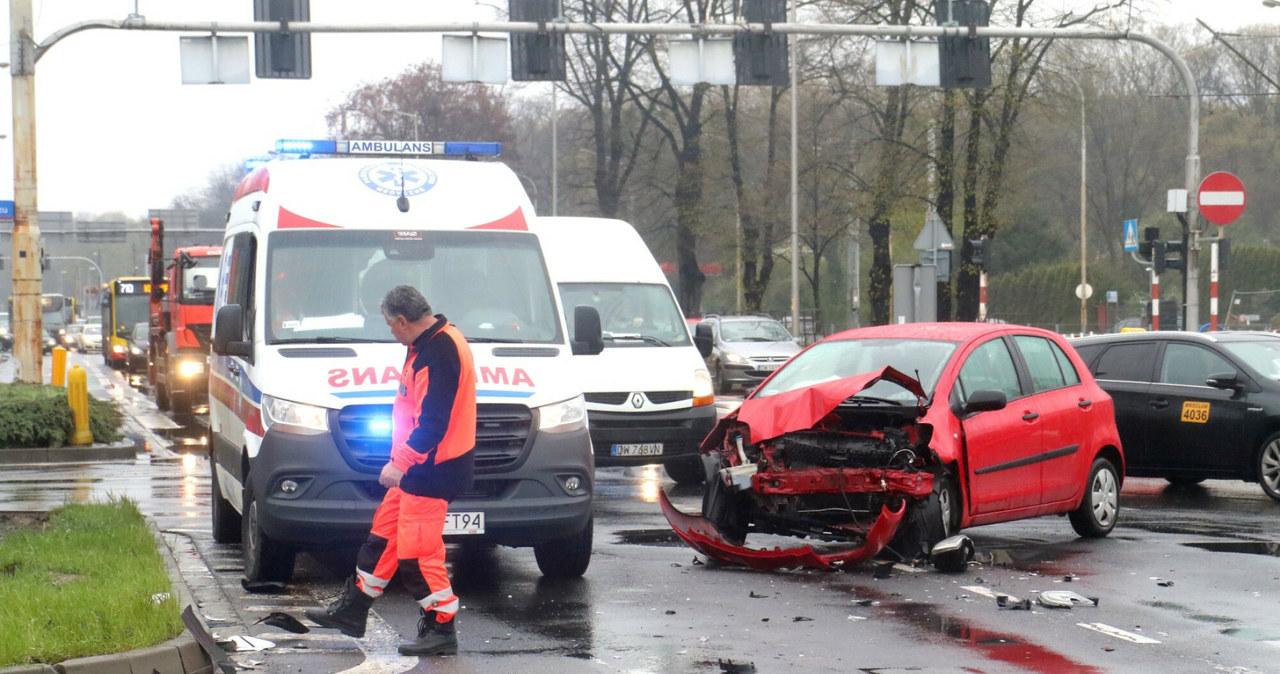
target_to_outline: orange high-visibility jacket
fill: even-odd
[[[393,430],[391,463],[404,472],[400,487],[406,493],[449,500],[471,488],[473,477],[476,424],[476,376],[471,352],[465,337],[439,313],[436,323],[417,337],[408,350],[393,408]]]

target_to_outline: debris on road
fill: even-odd
[[[1090,604],[1093,606],[1098,606],[1100,600],[1096,597],[1086,597],[1075,592],[1071,591],[1045,591],[1040,593],[1039,598],[1039,604],[1047,608],[1064,608],[1069,609],[1078,604],[1081,605]]]
[[[275,611],[264,617],[257,620],[254,624],[265,624],[273,626],[295,634],[301,634],[308,633],[310,629],[294,617],[286,613]]]
[[[937,543],[930,552],[931,563],[939,571],[956,573],[966,570],[969,562],[974,557],[975,547],[971,539],[967,536],[961,534],[949,537]]]
[[[736,674],[754,674],[757,670],[752,662],[746,662],[736,663],[731,660],[719,660],[718,658],[717,663],[722,672]]]

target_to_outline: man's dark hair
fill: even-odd
[[[381,310],[389,317],[403,316],[411,322],[415,322],[432,313],[431,306],[423,295],[414,287],[407,285],[398,285],[387,292],[380,304]]]

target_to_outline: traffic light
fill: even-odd
[[[1160,231],[1158,227],[1145,227],[1143,239],[1139,246],[1139,252],[1141,256],[1147,260],[1154,260],[1153,253],[1153,245],[1155,241],[1159,239]]]
[[[564,35],[544,33],[513,33],[510,43],[512,76],[513,81],[564,81],[566,77],[566,57]],[[509,0],[509,15],[512,22],[544,22],[560,18],[562,14],[561,0]]]
[[[1152,242],[1152,255],[1151,259],[1154,266],[1154,271],[1157,276],[1161,274],[1167,269],[1167,242],[1160,240]]]
[[[737,82],[744,85],[787,86],[789,82],[787,37],[781,34],[771,33],[767,34],[736,34],[733,39],[734,56]],[[743,18],[747,23],[786,23],[786,0],[743,0],[742,6]]]
[[[939,38],[939,59],[940,83],[943,88],[990,88],[992,83],[990,38],[975,37],[970,30],[969,36],[946,36]],[[935,0],[935,16],[939,26],[956,25],[963,27],[985,27],[989,25],[989,4],[983,0]]]
[[[310,33],[292,33],[283,28],[280,32],[266,33],[255,33],[255,52],[256,74],[258,78],[293,79],[311,79]],[[309,21],[309,0],[254,0],[254,21],[285,22]]]
[[[1168,241],[1166,244],[1166,257],[1164,266],[1169,269],[1181,270],[1185,272],[1186,268],[1186,261],[1184,251],[1184,245],[1182,241]]]
[[[968,240],[969,248],[968,263],[979,266],[984,266],[990,261],[990,248],[992,240],[988,238],[983,238],[974,240]]]

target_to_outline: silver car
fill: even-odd
[[[802,349],[781,323],[769,316],[728,316],[708,315],[695,328],[696,335],[712,342],[712,353],[706,360],[718,393],[727,395],[736,387],[752,388]]]
[[[79,337],[79,346],[82,351],[101,351],[102,347],[102,327],[100,323],[90,323],[85,325],[83,330]]]

